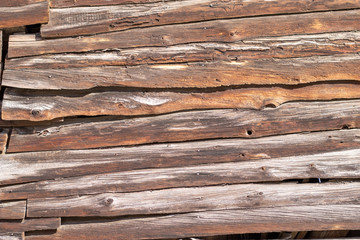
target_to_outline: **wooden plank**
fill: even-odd
[[[25,239],[25,235],[24,232],[22,233],[4,233],[6,234],[0,233],[0,240],[23,240]]]
[[[48,1],[41,1],[43,2],[34,3],[22,6],[17,6],[11,7],[7,6],[3,7],[0,7],[0,28],[7,28],[34,24],[47,22],[49,18],[48,5]],[[7,5],[6,2],[6,0],[5,5]]]
[[[0,3],[0,7],[17,7],[27,5],[43,2],[45,1],[43,0],[2,0]]]
[[[256,138],[265,136],[301,132],[334,130],[342,128],[360,128],[360,100],[349,100],[347,101],[315,102],[297,102],[287,103],[276,108],[266,108],[262,110],[241,109],[235,110],[210,110],[175,113],[160,116],[132,119],[90,118],[77,121],[68,121],[56,124],[13,129],[7,152],[44,151],[66,149],[81,149],[165,142],[176,142],[193,140],[240,137],[245,138]],[[138,133],[141,128],[141,137]]]
[[[3,33],[1,29],[0,31],[0,50],[1,48],[0,55],[0,66],[2,66],[1,64],[2,60],[2,56],[3,42],[2,44],[3,38]],[[0,75],[2,72],[2,67],[0,69]],[[0,76],[2,76],[1,74]]]
[[[236,42],[241,40],[265,36],[277,36],[301,34],[310,34],[360,30],[359,22],[360,18],[360,10],[351,10],[347,11],[340,11],[291,15],[274,16],[238,19],[220,20],[196,23],[153,27],[149,28],[134,29],[125,31],[102,34],[78,38],[68,38],[48,40],[38,40],[18,41],[16,36],[10,37],[8,57],[11,58],[15,57],[37,55],[55,53],[78,52],[84,52],[96,50],[107,49],[159,46],[168,46],[187,43],[206,42]]]
[[[25,217],[26,205],[26,201],[13,201],[15,202],[10,202],[0,203],[0,219],[22,219]]]
[[[8,137],[9,131],[8,129],[0,129],[0,152],[4,153],[6,150],[6,146],[8,141]]]
[[[35,236],[29,236],[29,240],[62,239],[66,239],[70,240],[75,239],[84,238],[89,240],[102,238],[133,239],[145,239],[178,238],[200,236],[228,234],[267,232],[322,230],[336,230],[359,229],[360,225],[358,218],[360,214],[360,205],[338,205],[300,206],[290,206],[280,207],[237,210],[208,211],[196,213],[178,214],[168,216],[147,218],[129,219],[107,222],[100,222],[85,224],[74,224],[62,225],[55,234],[51,235]]]
[[[360,51],[360,32],[338,32],[332,33],[288,36],[260,38],[231,43],[194,43],[163,47],[149,47],[129,49],[121,49],[113,51],[102,51],[85,53],[79,54],[75,53],[43,55],[37,56],[7,59],[6,70],[29,69],[48,69],[78,68],[102,66],[123,66],[147,64],[175,63],[192,62],[221,61],[236,61],[265,58],[288,58],[343,54],[356,53]],[[19,35],[15,40],[19,40],[20,36],[24,37],[29,35]],[[54,73],[49,73],[47,76],[51,74],[54,78]]]
[[[186,187],[194,187],[227,184],[254,182],[279,181],[290,179],[317,178],[348,179],[359,178],[360,174],[360,161],[358,157],[360,153],[360,149],[349,150],[309,155],[275,158],[228,163],[208,164],[184,167],[152,169],[137,170],[125,172],[117,172],[105,174],[68,178],[16,185],[0,188],[0,198],[5,199],[40,198],[49,197],[79,195],[112,192],[134,192],[169,188]],[[92,166],[99,168],[99,165]]]
[[[270,104],[274,106],[278,106],[286,102],[295,101],[311,101],[345,99],[351,99],[360,98],[360,84],[345,84],[323,84],[304,86],[291,89],[279,87],[247,88],[243,88],[221,91],[200,93],[198,92],[187,93],[175,92],[135,92],[131,91],[125,92],[112,91],[85,93],[87,92],[74,92],[70,93],[62,92],[50,92],[7,88],[4,95],[2,107],[2,119],[7,120],[17,120],[42,121],[71,116],[77,116],[116,115],[129,116],[155,114],[162,114],[172,112],[196,109],[210,109],[243,108],[259,109]]]
[[[53,8],[57,8],[81,6],[100,6],[109,5],[128,4],[137,4],[148,3],[163,2],[172,1],[170,0],[50,0],[50,6]]]
[[[50,9],[50,16],[48,24],[42,25],[41,30],[41,35],[46,38],[74,36],[116,31],[137,28],[182,23],[196,22],[210,20],[277,14],[335,10],[360,8],[360,2],[357,0],[350,0],[346,1],[340,0],[330,2],[326,0],[322,0],[318,1],[314,4],[307,0],[278,0],[272,1],[256,0],[239,2],[235,0],[229,1],[199,0],[183,0],[181,1],[158,2],[149,4],[140,4],[91,7],[79,7],[56,9]]]
[[[345,131],[333,131],[305,134],[296,134],[255,139],[233,139],[171,144],[163,144],[135,147],[104,149],[43,152],[34,152],[3,155],[0,161],[1,166],[7,166],[0,176],[0,184],[2,185],[33,181],[52,179],[90,174],[107,173],[118,171],[127,171],[137,169],[186,166],[209,163],[234,162],[267,158],[275,158],[301,155],[305,153],[312,154],[358,148],[360,143],[358,139],[360,135],[359,130],[347,130]]]
[[[113,86],[120,87],[167,88],[198,88],[215,87],[250,84],[278,84],[293,85],[303,83],[309,83],[321,81],[328,81],[349,80],[360,81],[360,74],[357,68],[360,64],[360,55],[356,54],[344,55],[321,56],[302,58],[252,60],[244,61],[227,61],[202,63],[204,62],[181,64],[166,64],[144,65],[132,67],[98,67],[76,68],[52,69],[34,69],[4,70],[2,85],[11,87],[33,89],[50,89],[54,90],[65,89],[88,89],[96,87],[109,87]]]
[[[28,199],[27,217],[68,217],[91,216],[120,216],[133,215],[166,214],[233,209],[244,209],[264,207],[275,207],[301,205],[360,204],[360,183],[357,182],[353,183],[319,184],[248,184],[210,187],[196,188],[183,188],[131,193],[109,193],[93,195],[56,198],[36,199]]]
[[[35,231],[40,230],[50,230],[57,229],[60,225],[61,218],[39,218],[37,219],[26,219],[19,223],[17,222],[0,222],[0,233],[17,232]]]

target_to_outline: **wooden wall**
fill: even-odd
[[[0,239],[180,239],[194,237],[205,239],[279,238],[283,239],[359,237],[360,226],[360,2],[356,0],[228,0],[98,0],[2,0],[0,7],[0,44],[3,39],[0,138]],[[17,26],[24,26],[25,32],[12,34]]]

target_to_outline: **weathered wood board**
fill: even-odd
[[[91,118],[87,119],[83,118],[76,121],[68,121],[38,126],[14,128],[11,135],[7,152],[45,151],[67,149],[81,149],[164,142],[176,142],[194,140],[241,137],[246,138],[256,138],[266,136],[302,132],[334,130],[342,128],[360,128],[360,100],[350,100],[348,101],[313,102],[296,102],[286,103],[276,108],[267,108],[260,110],[243,109],[233,110],[209,110],[175,113],[159,116],[130,119]],[[141,128],[141,134],[138,133]]]
[[[0,222],[0,233],[3,233],[14,232],[16,233],[29,231],[44,230],[48,230],[57,229],[60,225],[61,218],[39,218],[37,219],[27,219],[21,222],[22,223],[14,222]]]
[[[62,225],[54,235],[30,236],[26,239],[32,240],[59,239],[66,239],[70,240],[75,239],[84,238],[89,240],[103,238],[134,239],[148,239],[177,238],[226,234],[265,232],[297,231],[320,230],[337,230],[360,229],[360,223],[357,218],[360,214],[360,205],[331,205],[303,206],[299,206],[287,206],[281,207],[235,210],[206,211],[197,213],[177,214],[168,216],[133,219],[124,219],[116,221],[106,222],[100,222],[84,224],[74,224]]]
[[[25,240],[25,236],[24,232],[22,233],[0,233],[0,240]]]
[[[44,0],[45,1],[10,1],[6,0],[5,2],[1,1],[0,6],[0,28],[8,28],[21,26],[26,25],[30,25],[40,23],[45,23],[49,20],[49,16],[48,1]]]
[[[25,218],[26,206],[26,201],[16,201],[14,202],[9,202],[1,203],[0,201],[0,219],[21,219]]]
[[[8,58],[55,53],[84,52],[105,49],[119,49],[138,47],[153,47],[168,46],[187,43],[208,42],[236,42],[241,40],[267,36],[281,36],[288,35],[326,33],[346,31],[355,31],[360,30],[360,10],[352,10],[348,11],[341,11],[275,16],[211,21],[205,22],[153,27],[149,28],[131,29],[125,31],[101,34],[77,38],[67,38],[48,40],[36,40],[35,37],[10,36]]]
[[[279,87],[264,88],[243,88],[212,92],[194,92],[190,93],[174,92],[136,92],[130,91],[126,92],[108,91],[86,93],[78,92],[75,93],[35,91],[9,88],[5,91],[2,107],[2,119],[7,120],[18,120],[41,121],[70,116],[75,116],[118,115],[127,116],[157,114],[196,109],[242,108],[259,109],[270,104],[276,106],[291,101],[312,101],[360,98],[360,84],[324,84],[304,86],[291,89]]]
[[[278,37],[267,37],[244,40],[232,43],[216,43],[212,42],[183,44],[179,45],[164,47],[150,47],[123,49],[83,53],[50,54],[37,56],[26,57],[7,59],[6,70],[14,70],[25,69],[32,70],[51,69],[78,68],[102,66],[125,66],[147,64],[176,63],[193,62],[224,61],[236,61],[266,58],[287,58],[319,56],[356,53],[360,51],[360,32],[338,32],[336,33],[330,33],[303,35],[297,35]]]
[[[244,209],[264,207],[274,207],[304,205],[360,204],[360,182],[355,183],[317,184],[249,184],[209,187],[197,188],[182,188],[130,193],[109,193],[96,195],[78,196],[57,198],[31,199],[28,200],[27,212],[27,217],[68,217],[91,216],[118,216],[181,213],[233,209]]]
[[[123,30],[134,28],[181,23],[195,22],[218,19],[234,18],[250,16],[267,15],[271,15],[284,13],[288,14],[291,13],[360,8],[360,3],[356,0],[343,1],[339,0],[330,2],[326,0],[312,2],[308,0],[288,0],[266,1],[262,0],[242,1],[240,2],[236,0],[228,1],[200,0],[182,0],[176,1],[160,2],[128,5],[89,7],[77,7],[57,9],[50,9],[50,16],[48,24],[42,25],[41,30],[41,35],[46,38],[83,35]]]
[[[171,0],[50,0],[50,6],[53,8],[57,8],[81,6],[98,6],[124,4],[138,4],[147,3],[162,2],[173,1]]]
[[[8,140],[9,134],[9,130],[7,129],[0,129],[0,152],[4,153],[6,151],[6,147]]]
[[[325,81],[351,80],[360,81],[360,74],[357,67],[360,66],[360,56],[357,54],[343,55],[321,56],[303,58],[277,59],[269,59],[237,61],[203,62],[180,64],[163,64],[147,65],[128,67],[97,67],[75,68],[53,69],[34,69],[4,70],[2,85],[16,88],[39,89],[50,89],[54,90],[65,89],[88,89],[96,87],[109,87],[113,86],[120,87],[165,88],[201,88],[240,85],[265,84],[279,84],[292,85],[306,83]]]
[[[359,149],[348,150],[318,154],[276,158],[266,158],[248,161],[225,163],[196,165],[196,166],[181,167],[137,170],[124,172],[116,172],[105,174],[93,175],[44,181],[10,186],[0,188],[0,199],[6,199],[40,198],[49,197],[79,195],[113,192],[134,192],[170,188],[195,187],[228,184],[259,182],[280,181],[292,179],[317,178],[334,179],[348,179],[359,178],[360,174],[360,161],[358,157],[360,153]],[[102,165],[91,165],[95,168],[100,168]],[[69,169],[76,164],[69,165]],[[39,179],[38,175],[32,179],[36,178]],[[88,170],[86,174],[91,174]]]

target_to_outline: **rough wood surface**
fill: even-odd
[[[0,129],[0,152],[4,153],[6,150],[6,146],[8,141],[8,137],[9,131],[8,129]]]
[[[323,230],[337,230],[360,229],[360,223],[357,218],[360,214],[360,205],[348,205],[300,206],[288,206],[280,207],[237,210],[228,210],[201,212],[197,213],[177,214],[168,216],[147,218],[129,219],[107,222],[100,222],[84,224],[70,224],[61,226],[56,233],[52,235],[34,236],[29,236],[28,240],[63,239],[69,240],[83,238],[90,240],[102,238],[114,239],[146,239],[177,238],[213,235],[244,233],[267,232]]]
[[[308,155],[277,158],[267,158],[255,160],[229,163],[207,164],[194,166],[167,168],[138,170],[86,176],[44,181],[10,186],[0,188],[0,198],[5,199],[40,198],[49,197],[79,195],[112,192],[134,192],[170,188],[197,187],[215,185],[256,182],[279,181],[290,179],[319,178],[344,179],[360,178],[360,161],[358,157],[360,153],[360,149],[349,150]],[[76,164],[69,164],[69,169]],[[101,166],[92,165],[96,168]]]
[[[50,6],[53,8],[57,8],[81,6],[97,6],[125,4],[136,4],[149,3],[162,2],[173,1],[171,0],[50,0]]]
[[[299,102],[287,103],[276,108],[267,108],[260,110],[241,109],[235,110],[211,110],[184,112],[151,117],[131,119],[91,118],[44,125],[19,128],[13,129],[7,151],[8,152],[44,151],[66,149],[81,149],[164,142],[175,142],[193,140],[240,137],[247,138],[254,138],[266,136],[301,132],[335,130],[342,128],[360,128],[360,100],[350,100],[348,101],[316,102]],[[138,134],[141,128],[141,135]]]
[[[179,111],[197,109],[246,108],[259,109],[270,104],[276,106],[291,101],[312,101],[360,98],[360,84],[347,84],[324,84],[304,86],[291,89],[279,87],[265,88],[243,88],[221,91],[203,93],[157,92],[122,92],[112,91],[85,93],[80,92],[74,93],[36,91],[32,90],[13,89],[9,88],[5,90],[2,108],[2,119],[7,120],[18,120],[41,121],[70,116],[120,115],[125,116],[156,114],[160,114]]]
[[[321,56],[302,58],[278,59],[269,59],[238,61],[204,62],[181,64],[165,64],[147,65],[127,67],[97,67],[75,68],[53,69],[40,69],[36,68],[30,69],[8,70],[4,71],[2,85],[16,88],[39,89],[50,89],[54,90],[65,89],[87,89],[97,87],[109,87],[113,86],[120,87],[165,88],[200,88],[255,84],[280,84],[291,85],[323,81],[351,80],[360,81],[360,74],[357,67],[360,65],[360,56],[357,54],[343,55]]]
[[[164,26],[137,29],[133,29],[125,31],[101,34],[77,38],[68,38],[48,40],[25,39],[14,36],[10,37],[9,47],[8,58],[55,53],[78,52],[84,52],[96,50],[107,49],[159,46],[168,46],[186,43],[205,42],[236,42],[241,40],[265,36],[275,36],[303,34],[327,33],[345,31],[353,31],[360,30],[359,19],[360,21],[360,10],[352,10],[348,11],[340,11],[291,15],[261,17],[240,19],[220,20],[196,23]]]
[[[0,233],[0,240],[24,240],[25,238],[25,234],[23,233]]]
[[[39,199],[28,199],[27,217],[60,217],[95,216],[115,216],[180,213],[232,209],[237,209],[267,207],[277,207],[293,205],[320,205],[343,204],[360,204],[360,183],[356,183],[318,184],[250,184],[223,186],[196,188],[183,188],[131,193],[110,193],[95,195]]]
[[[60,225],[60,218],[40,218],[38,219],[27,219],[21,222],[22,223],[14,222],[0,222],[0,233],[1,233],[16,232],[14,233],[21,232],[31,231],[42,230],[48,230],[57,229]]]
[[[47,22],[49,18],[48,5],[48,1],[34,2],[32,0],[30,4],[21,6],[7,6],[9,2],[5,1],[5,2],[0,4],[0,28],[8,28],[20,26]]]
[[[26,201],[17,201],[15,202],[9,202],[1,203],[0,201],[0,219],[22,219],[25,217],[26,207]]]
[[[17,58],[7,59],[6,66],[6,70],[29,69],[25,71],[48,69],[59,69],[91,67],[102,66],[123,66],[147,64],[176,63],[210,61],[237,61],[264,58],[289,58],[356,53],[360,51],[360,32],[339,32],[333,33],[302,35],[298,35],[279,37],[270,37],[247,40],[231,43],[194,43],[178,45],[166,47],[154,47],[127,49],[120,49],[113,51],[103,51],[84,53],[76,53],[54,54]],[[50,73],[47,75],[55,75]]]
[[[0,7],[17,7],[27,5],[43,2],[45,2],[45,0],[1,0],[0,5]]]
[[[305,12],[328,10],[350,9],[359,8],[360,4],[359,0],[348,0],[344,2],[343,0],[330,1],[324,0],[319,1],[299,0],[284,0],[266,1],[262,0],[242,1],[235,0],[227,1],[201,0],[184,0],[180,1],[159,2],[147,4],[89,7],[79,7],[56,9],[51,9],[50,14],[49,23],[41,26],[41,36],[46,38],[83,35],[123,30],[134,28],[182,23],[195,22],[208,20],[234,18],[250,16]]]

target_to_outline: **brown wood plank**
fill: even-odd
[[[228,210],[181,214],[159,217],[131,219],[126,219],[108,222],[101,222],[85,224],[70,224],[61,226],[56,233],[52,235],[36,236],[29,237],[30,240],[61,239],[76,239],[83,238],[88,240],[101,238],[134,239],[180,238],[186,237],[229,234],[288,231],[329,230],[337,230],[360,229],[360,223],[357,218],[360,214],[360,205],[336,205],[300,206],[293,206],[237,210]]]
[[[98,118],[82,119],[78,121],[67,121],[63,123],[55,123],[36,127],[18,128],[13,129],[7,152],[44,151],[66,149],[81,149],[165,142],[176,142],[193,140],[240,137],[247,138],[256,138],[265,136],[300,132],[334,130],[342,128],[360,128],[360,100],[350,100],[348,101],[314,102],[301,102],[287,103],[276,108],[267,108],[260,110],[241,109],[237,110],[210,110],[176,113],[152,117],[132,119],[121,119],[117,120],[106,118]],[[138,134],[141,128],[141,135]]]
[[[0,3],[0,7],[17,7],[27,5],[43,2],[46,2],[43,0],[2,0]]]
[[[83,52],[105,49],[109,49],[158,46],[169,46],[179,44],[201,42],[235,42],[246,39],[264,36],[276,36],[302,34],[310,34],[360,30],[359,22],[360,18],[360,10],[350,10],[348,11],[340,11],[291,15],[261,17],[240,19],[220,20],[196,23],[153,27],[149,28],[134,29],[125,31],[101,34],[79,38],[68,38],[48,40],[37,40],[34,38],[30,40],[19,39],[15,36],[10,37],[8,58],[54,53]]]
[[[50,89],[54,90],[65,89],[88,89],[96,87],[109,87],[113,86],[122,87],[167,88],[198,88],[215,87],[250,84],[280,84],[293,85],[301,83],[308,83],[322,81],[328,81],[349,80],[360,81],[360,74],[357,68],[360,64],[360,56],[356,54],[344,55],[320,56],[304,58],[276,59],[269,59],[241,61],[211,62],[206,63],[168,64],[145,65],[132,67],[101,67],[50,69],[34,69],[5,70],[3,77],[2,84],[9,87],[33,89]]]
[[[24,232],[22,233],[0,233],[0,240],[23,240],[25,239],[25,235]]]
[[[217,210],[268,207],[275,207],[301,205],[360,204],[360,182],[355,183],[317,184],[248,184],[210,187],[196,188],[183,188],[131,193],[108,193],[95,195],[39,199],[28,199],[27,217],[67,217],[90,216],[115,216],[180,213]],[[339,235],[340,238],[347,235]]]
[[[4,153],[6,150],[6,146],[8,141],[8,137],[9,131],[8,129],[0,129],[0,152]]]
[[[123,66],[147,64],[176,63],[191,62],[214,61],[236,61],[265,58],[288,58],[344,54],[356,53],[360,51],[360,32],[339,32],[333,33],[285,36],[283,37],[270,37],[260,38],[231,43],[194,43],[178,45],[166,47],[154,47],[127,49],[120,49],[115,51],[80,53],[55,54],[27,57],[7,59],[6,70],[29,69],[33,70],[48,69],[78,68],[102,66]],[[54,73],[49,73],[46,77],[51,74],[54,78]],[[24,70],[16,73],[21,74]]]
[[[16,6],[12,7],[6,6],[2,7],[0,3],[0,28],[7,28],[34,24],[47,22],[49,18],[48,5],[48,1],[41,1],[43,2],[34,3],[22,6]],[[7,5],[6,3],[5,1],[5,5]]]
[[[4,155],[0,160],[1,166],[7,166],[0,176],[0,185],[76,176],[90,174],[107,173],[117,171],[127,171],[137,169],[169,167],[186,166],[209,163],[234,162],[267,158],[275,158],[301,155],[305,153],[310,154],[359,148],[359,142],[360,130],[354,130],[321,132],[308,134],[297,134],[251,139],[237,139],[217,140],[198,142],[153,145],[134,147],[105,149],[60,151],[46,152],[34,152]]]
[[[46,38],[75,36],[123,30],[134,28],[164,25],[180,23],[196,22],[209,20],[277,14],[335,10],[360,8],[360,2],[357,0],[350,0],[346,1],[340,0],[334,1],[322,0],[314,2],[307,0],[284,0],[266,1],[260,0],[244,1],[240,2],[236,0],[228,1],[200,0],[183,0],[179,1],[159,2],[148,4],[124,5],[113,6],[85,7],[79,7],[56,9],[50,9],[50,16],[48,24],[42,25],[41,30],[41,35]]]
[[[26,201],[18,201],[14,202],[10,202],[0,203],[0,219],[22,219],[25,217],[26,205]]]
[[[61,218],[40,218],[38,219],[27,219],[19,223],[17,222],[0,222],[0,233],[17,232],[35,231],[40,230],[50,230],[57,229],[60,225]]]
[[[50,6],[53,8],[62,8],[80,6],[96,6],[124,4],[136,4],[149,3],[162,2],[173,1],[171,0],[50,0]]]
[[[111,91],[86,93],[78,92],[74,93],[35,91],[37,90],[27,90],[6,88],[2,106],[2,119],[7,120],[16,120],[43,121],[57,118],[82,115],[85,116],[108,115],[116,115],[129,116],[155,114],[161,114],[179,111],[198,109],[210,109],[243,108],[259,109],[270,104],[275,106],[292,101],[312,101],[360,98],[360,84],[322,84],[298,87],[291,89],[279,87],[247,88],[243,88],[228,90],[202,93],[196,92],[191,93],[171,92],[125,92]]]
[[[124,172],[117,172],[105,174],[68,178],[16,185],[0,188],[0,198],[5,199],[37,198],[78,195],[112,192],[134,192],[170,188],[194,187],[227,184],[256,182],[279,181],[290,179],[317,178],[346,179],[359,179],[360,161],[358,157],[360,153],[359,149],[349,150],[309,155],[264,159],[239,162],[197,165],[197,166],[137,170]],[[101,165],[92,165],[95,167],[101,167]],[[90,174],[89,170],[86,174]]]

